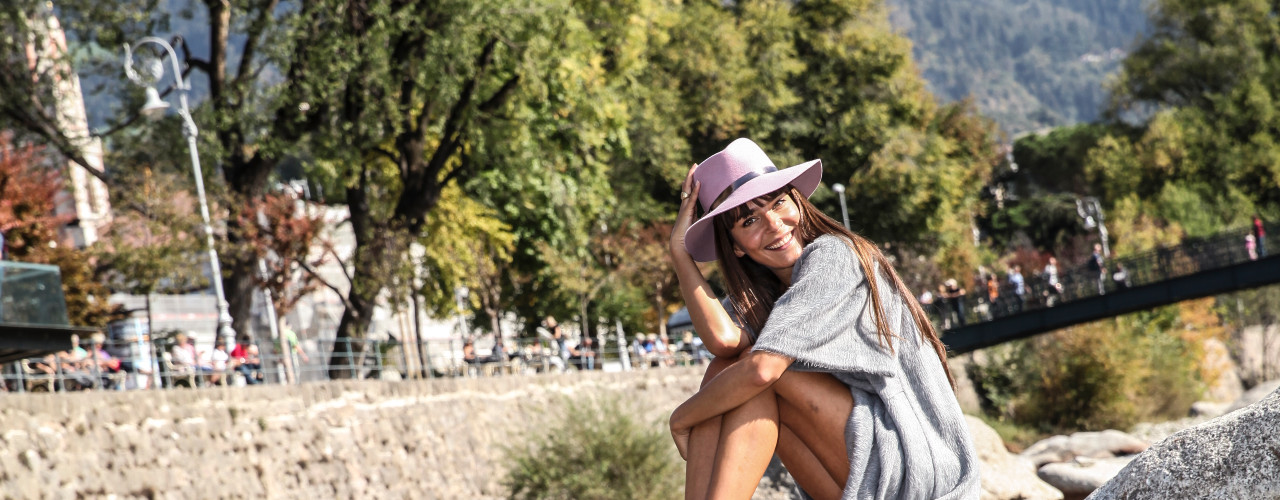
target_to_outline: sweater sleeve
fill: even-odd
[[[844,238],[829,235],[817,238],[806,247],[794,270],[791,287],[777,301],[753,349],[779,354],[796,359],[800,369],[815,371],[837,371],[890,377],[898,371],[896,355],[881,343],[865,274],[854,251]],[[878,282],[887,322],[892,325],[900,303],[888,282],[881,277]]]

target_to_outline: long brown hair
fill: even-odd
[[[919,304],[883,253],[869,240],[849,230],[817,209],[793,186],[789,185],[755,199],[766,202],[786,192],[796,204],[800,213],[800,220],[794,234],[806,246],[823,234],[835,234],[843,237],[857,256],[869,286],[874,318],[881,344],[892,352],[894,338],[900,336],[889,325],[885,315],[875,271],[878,266],[881,276],[891,283],[899,297],[907,306],[923,340],[929,343],[937,354],[954,391],[955,383],[946,360],[945,347],[938,338],[936,331]],[[749,203],[744,203],[717,216],[713,221],[717,255],[734,309],[743,322],[756,332],[761,332],[776,302],[787,288],[772,271],[747,256],[738,257],[734,252],[734,244],[730,230],[735,223],[750,212]]]

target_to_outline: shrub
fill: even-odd
[[[638,413],[616,400],[566,401],[567,411],[560,422],[522,446],[507,450],[512,464],[504,483],[513,499],[661,499],[676,498],[681,495],[682,475],[675,449],[664,426],[655,424],[645,425],[631,417]]]
[[[1212,307],[1212,299],[1204,299],[1074,327],[986,350],[984,363],[971,365],[970,372],[987,416],[1044,432],[1067,432],[1084,429],[1127,428],[1139,421],[1173,418],[1185,415],[1191,404],[1202,396],[1206,380],[1213,380],[1218,374],[1207,371],[1203,363],[1203,341],[1224,335],[1217,316]]]

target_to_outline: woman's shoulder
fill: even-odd
[[[851,241],[843,236],[835,234],[825,234],[818,237],[806,246],[802,255],[806,257],[818,259],[840,259],[842,260],[851,258],[856,259],[856,255],[853,250]]]
[[[835,234],[824,234],[815,239],[805,247],[801,260],[806,267],[815,265],[823,267],[834,266],[858,270],[858,258],[852,247],[852,242],[843,236]]]

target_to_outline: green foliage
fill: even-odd
[[[136,172],[126,168],[119,168],[115,174],[118,180],[135,188],[111,191],[115,217],[101,254],[101,264],[113,289],[133,294],[170,293],[184,293],[192,289],[208,287],[208,281],[201,271],[207,264],[200,258],[206,254],[199,220],[196,215],[196,202],[173,172],[155,171],[144,165]]]
[[[668,435],[660,430],[659,426],[642,424],[633,418],[634,410],[616,400],[582,402],[577,400],[564,402],[568,410],[559,423],[547,427],[529,442],[513,446],[508,452],[511,465],[504,483],[509,490],[511,499],[581,499],[585,500],[624,499],[662,499],[679,497],[681,487],[681,470]]]
[[[1031,426],[1042,432],[1127,428],[1137,422],[1180,417],[1201,396],[1205,383],[1218,375],[1206,372],[1201,345],[1207,338],[1219,338],[1223,334],[1215,313],[1210,310],[1211,298],[1079,326],[1034,338],[987,349],[985,362],[970,367],[987,416],[1021,426]]]
[[[1152,30],[1125,61],[1122,72],[1114,85],[1111,115],[1124,117],[1150,109],[1158,110],[1145,125],[1142,137],[1131,144],[1118,143],[1117,154],[1129,149],[1133,157],[1122,167],[1129,173],[1120,173],[1121,162],[1115,160],[1090,167],[1122,194],[1136,192],[1143,200],[1158,198],[1167,183],[1181,184],[1180,192],[1162,196],[1185,199],[1187,190],[1198,194],[1206,201],[1209,220],[1222,227],[1239,224],[1254,211],[1280,215],[1280,170],[1274,168],[1280,158],[1276,130],[1280,130],[1280,117],[1273,109],[1280,87],[1273,75],[1280,69],[1280,61],[1271,56],[1280,25],[1270,3],[1256,0],[1227,0],[1208,3],[1190,0],[1158,0],[1152,11]],[[1175,207],[1168,220],[1184,224],[1194,234],[1205,221],[1176,219],[1190,214]]]
[[[1019,170],[1013,178],[1013,185],[1020,196],[1029,196],[1044,193],[1073,193],[1079,195],[1094,194],[1096,187],[1089,185],[1084,166],[1088,152],[1108,133],[1119,135],[1124,133],[1114,126],[1103,124],[1081,124],[1056,128],[1047,132],[1022,136],[1015,141],[1013,151]]]

